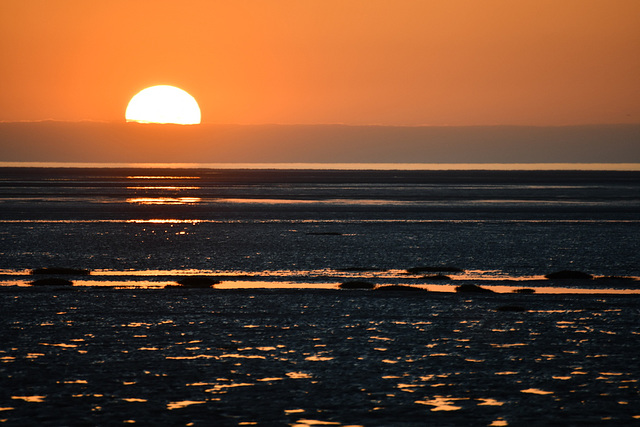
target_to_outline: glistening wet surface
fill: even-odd
[[[182,278],[205,277],[211,280],[216,289],[338,289],[342,283],[353,281],[362,281],[367,282],[378,288],[390,285],[412,286],[435,292],[455,292],[458,286],[468,284],[479,285],[494,292],[507,293],[526,291],[550,294],[640,294],[640,277],[602,276],[565,280],[547,280],[543,274],[524,276],[511,275],[498,269],[461,271],[444,275],[430,275],[405,269],[382,269],[348,268],[344,269],[330,269],[300,270],[292,269],[253,271],[231,270],[177,269],[169,270],[79,270],[80,274],[35,273],[28,269],[0,269],[0,286],[32,286],[40,278],[67,278],[73,286],[92,287],[112,287],[122,289],[161,289],[167,287],[175,287]]]
[[[523,425],[631,424],[640,420],[640,375],[637,370],[640,303],[635,295],[530,295],[500,294],[481,296],[427,293],[388,293],[328,290],[240,290],[188,289],[32,288],[0,287],[2,341],[0,345],[0,420],[17,426],[32,423],[51,425],[127,423],[197,425]],[[499,311],[506,305],[523,307],[521,312]]]

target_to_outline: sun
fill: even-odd
[[[144,89],[131,98],[126,110],[125,117],[127,122],[150,123],[170,123],[187,125],[200,124],[201,120],[201,113],[197,101],[190,94],[183,90],[173,86],[165,85],[158,85]]]

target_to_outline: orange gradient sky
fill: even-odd
[[[261,124],[328,123],[402,125],[549,125],[640,122],[640,0],[286,0],[172,1],[150,0],[1,0],[0,5],[0,37],[2,60],[0,71],[0,121],[52,120],[123,122],[128,100],[144,87],[161,84],[176,85],[193,95],[201,106],[203,123]]]

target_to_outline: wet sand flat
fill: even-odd
[[[640,306],[637,295],[475,295],[332,290],[186,289],[34,288],[0,287],[1,330],[0,353],[0,419],[10,425],[106,425],[122,423],[180,425],[350,425],[379,426],[464,425],[594,425],[626,425],[640,422],[640,378],[638,349]],[[500,311],[509,305],[525,311]]]

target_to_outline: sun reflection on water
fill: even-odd
[[[11,396],[11,399],[18,400],[22,400],[27,402],[38,403],[44,402],[47,396],[37,395],[34,395],[30,396]]]
[[[309,379],[313,377],[309,374],[304,372],[288,372],[287,371],[286,376],[293,379]]]
[[[523,393],[533,394],[542,395],[546,395],[553,394],[553,392],[551,391],[545,391],[540,389],[534,388],[531,388],[527,389],[519,390]]]
[[[223,394],[227,393],[227,389],[231,388],[244,387],[250,387],[256,385],[253,383],[229,383],[227,384],[213,384],[213,388],[211,388],[204,390],[205,392],[215,394]]]
[[[202,199],[198,197],[137,197],[133,198],[127,198],[126,202],[131,204],[152,205],[182,205],[195,204],[200,203]]]
[[[295,422],[295,423],[291,424],[290,423],[291,427],[307,427],[325,425],[330,426],[328,425],[339,426],[342,424],[338,422],[333,422],[317,420],[307,419],[300,419]],[[347,426],[349,427],[360,427],[362,426]]]
[[[178,401],[167,404],[167,408],[168,410],[172,410],[184,408],[191,405],[202,404],[206,403],[206,401],[192,401],[187,400],[183,401]]]
[[[479,405],[477,406],[502,406],[506,403],[505,402],[501,402],[494,399],[486,398],[482,398],[480,399],[476,399],[481,402],[477,404]]]
[[[188,180],[200,179],[200,177],[196,176],[154,176],[141,175],[137,176],[127,176],[127,179],[131,179],[134,180],[138,179],[151,180],[157,179],[162,180],[179,180],[183,179]]]
[[[129,190],[165,190],[169,191],[190,190],[198,190],[202,187],[194,186],[132,186],[126,188]]]
[[[425,405],[432,406],[431,411],[456,411],[462,409],[462,406],[457,406],[453,403],[460,400],[468,400],[468,398],[455,398],[443,396],[435,396],[431,399],[427,400],[421,400],[415,401],[415,403]]]
[[[204,222],[203,220],[193,219],[181,220],[183,219],[147,219],[143,220],[139,219],[131,219],[126,221],[126,223],[141,224],[191,224],[193,225]]]

